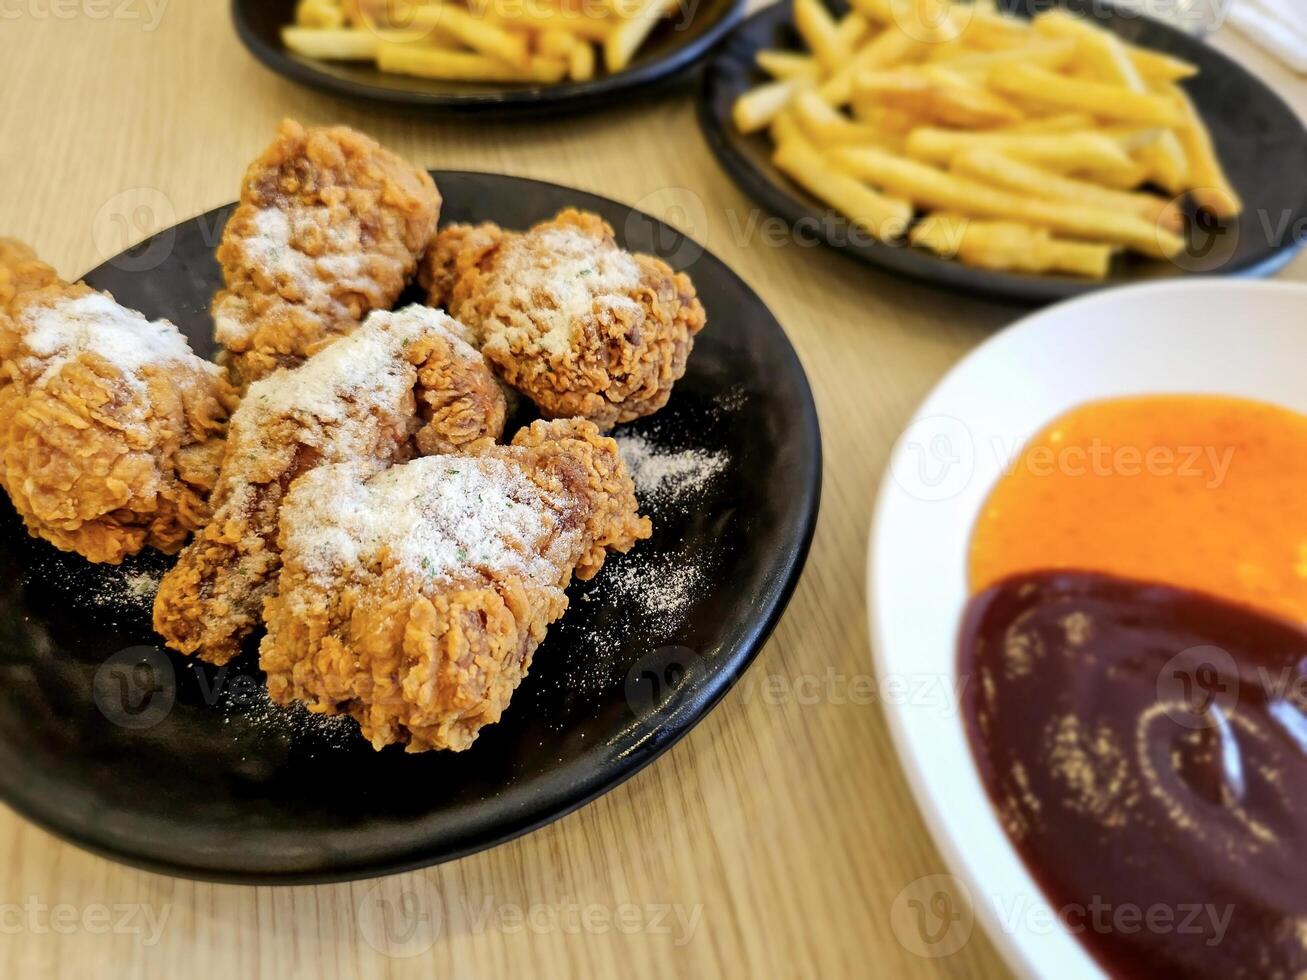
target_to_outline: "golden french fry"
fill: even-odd
[[[434,28],[457,39],[475,52],[492,57],[523,70],[528,68],[531,56],[525,34],[510,31],[496,23],[452,3],[442,3],[429,7],[423,7],[412,16],[414,26]]]
[[[580,10],[550,7],[539,4],[528,5],[530,9],[522,10],[517,3],[502,5],[495,0],[469,0],[469,8],[472,14],[509,30],[525,31],[562,30],[591,41],[602,42],[612,33],[619,21],[606,13],[596,14],[587,7]]]
[[[596,62],[595,48],[588,42],[581,41],[575,44],[572,48],[568,57],[568,74],[573,81],[581,82],[591,80],[595,74]]]
[[[1170,85],[1167,90],[1169,95],[1182,114],[1184,121],[1176,133],[1187,155],[1190,165],[1189,181],[1192,194],[1197,204],[1223,219],[1234,218],[1243,212],[1243,205],[1240,195],[1231,183],[1217,155],[1210,132],[1187,94],[1177,85]]]
[[[676,9],[678,0],[644,0],[640,12],[624,20],[620,20],[604,41],[604,63],[608,72],[617,72],[626,68],[634,55],[661,19]]]
[[[282,28],[281,35],[283,43],[289,50],[306,57],[328,60],[371,60],[375,57],[380,40],[372,31],[349,28],[314,28],[289,26]]]
[[[762,84],[744,93],[737,98],[732,111],[733,122],[740,133],[748,134],[765,128],[790,101],[798,90],[801,81],[794,79],[786,79]]]
[[[925,43],[911,37],[896,26],[890,26],[867,42],[833,73],[822,85],[819,91],[823,99],[835,107],[849,103],[853,92],[853,81],[856,75],[863,71],[888,68],[902,63],[924,50]]]
[[[973,51],[961,49],[947,49],[942,46],[930,53],[930,60],[954,70],[971,72],[986,73],[998,65],[1016,63],[1032,64],[1051,70],[1058,70],[1069,64],[1077,53],[1076,41],[1058,39],[1044,42],[1032,43],[1024,47],[1002,49],[990,51]]]
[[[1017,221],[1034,225],[1075,238],[1121,245],[1153,257],[1168,258],[1181,251],[1184,243],[1178,236],[1135,215],[1105,209],[1032,198],[997,189],[976,180],[949,173],[932,166],[871,147],[835,147],[827,156],[838,168],[891,194],[901,196],[922,207],[956,212],[975,217]]]
[[[866,72],[854,77],[854,98],[866,97],[872,102],[913,112],[929,121],[965,128],[989,128],[1017,122],[1023,118],[1023,113],[1009,102],[942,69],[934,68],[907,68],[890,71]]]
[[[1043,104],[1076,111],[1088,112],[1101,118],[1149,125],[1172,126],[1179,125],[1182,117],[1178,109],[1164,97],[1148,93],[1135,92],[1120,86],[1094,82],[1063,76],[1029,64],[1004,64],[994,68],[987,77],[991,87],[1002,93]]]
[[[536,33],[536,52],[541,55],[566,59],[570,56],[574,48],[581,44],[576,35],[557,27],[550,27]]]
[[[340,3],[335,0],[300,0],[296,7],[295,16],[296,25],[308,28],[333,29],[343,28],[346,24],[345,13]]]
[[[377,51],[377,64],[381,70],[443,80],[556,83],[564,78],[567,72],[567,64],[560,60],[541,57],[530,58],[525,67],[509,64],[484,54],[442,50],[417,46],[382,43]]]
[[[1034,17],[1034,29],[1042,35],[1048,37],[1086,41],[1091,47],[1094,43],[1092,37],[1111,38],[1122,49],[1135,71],[1147,81],[1176,81],[1196,75],[1198,70],[1194,65],[1168,55],[1126,44],[1108,31],[1063,9],[1053,9]],[[1101,51],[1097,52],[1087,52],[1092,63],[1101,64]]]
[[[1182,229],[1181,212],[1169,206],[1167,200],[1154,194],[1125,192],[1104,187],[1093,182],[1072,178],[1025,162],[991,149],[977,149],[955,156],[950,168],[953,172],[979,179],[1005,190],[1051,200],[1062,200],[1134,214],[1177,233]]]
[[[908,154],[925,162],[946,163],[962,152],[978,148],[999,149],[1011,156],[1062,171],[1092,171],[1096,173],[1116,173],[1127,179],[1138,177],[1141,168],[1114,139],[1101,133],[1086,131],[1046,134],[975,133],[924,127],[911,131],[906,146]]]
[[[846,43],[846,39],[841,36],[838,25],[821,0],[794,0],[793,16],[796,29],[808,48],[828,71],[832,71],[851,56],[851,49]]]
[[[842,144],[886,144],[893,139],[869,123],[853,121],[828,104],[814,90],[806,89],[797,93],[791,103],[795,117],[808,137],[819,146]]]
[[[756,65],[774,78],[785,79],[800,77],[816,81],[820,74],[820,68],[814,56],[795,52],[770,49],[759,50],[755,57]]]
[[[958,259],[965,264],[983,268],[1036,273],[1057,272],[1098,279],[1105,278],[1109,271],[1113,250],[1112,246],[1054,239],[1047,230],[1015,222],[979,221],[958,214],[936,213],[927,216],[912,229],[909,239],[912,244],[924,247],[944,257]]]
[[[1003,128],[997,132],[1009,134],[1047,134],[1071,132],[1091,129],[1095,126],[1093,117],[1086,114],[1076,113],[1064,113],[1039,118],[1029,119]]]
[[[913,208],[907,202],[881,194],[828,165],[821,153],[800,135],[789,134],[779,143],[772,160],[778,168],[811,194],[837,210],[881,240],[889,241],[901,237],[911,220]]]
[[[845,15],[837,24],[837,40],[845,58],[850,57],[867,34],[870,28],[868,20],[858,12],[854,11]]]
[[[1163,53],[1128,45],[1128,50],[1133,63],[1149,83],[1160,83],[1180,81],[1198,75],[1198,68],[1193,64]]]

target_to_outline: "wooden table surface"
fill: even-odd
[[[571,816],[509,845],[420,873],[356,884],[278,889],[197,884],[124,868],[66,845],[0,807],[0,976],[377,977],[755,975],[994,976],[1004,968],[979,928],[952,956],[930,958],[911,940],[899,942],[890,914],[914,880],[946,870],[915,809],[879,709],[866,694],[871,668],[864,603],[864,562],[873,498],[889,448],[919,400],[957,358],[1024,311],[899,280],[820,248],[769,243],[752,223],[764,217],[718,168],[695,124],[692,83],[660,97],[577,118],[518,123],[427,119],[390,109],[346,103],[299,88],[262,68],[239,46],[220,0],[13,0],[0,5],[0,174],[0,232],[27,240],[66,275],[77,276],[147,234],[234,198],[244,166],[269,140],[279,118],[352,124],[423,166],[494,171],[555,181],[632,203],[691,232],[747,280],[777,314],[806,366],[820,411],[827,459],[822,513],[806,572],[779,630],[738,688],[676,748],[628,783]],[[1307,85],[1227,30],[1213,40],[1266,79],[1302,113],[1307,111]],[[378,899],[419,912],[411,937],[386,940],[380,927]],[[1282,276],[1307,280],[1307,259],[1299,258]]]

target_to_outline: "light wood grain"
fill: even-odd
[[[151,32],[142,20],[38,17],[50,3],[23,0],[0,20],[0,174],[0,232],[28,240],[67,275],[78,275],[137,238],[233,198],[243,166],[268,140],[279,117],[356,125],[422,165],[527,174],[638,204],[693,233],[755,287],[786,327],[809,373],[821,415],[827,462],[823,509],[808,568],[785,620],[745,680],[687,739],[650,769],[585,809],[518,842],[448,865],[381,883],[388,893],[429,884],[445,908],[444,928],[409,959],[382,954],[367,939],[374,883],[291,889],[212,886],[122,869],[58,841],[6,810],[0,811],[0,907],[37,900],[47,905],[145,904],[166,917],[159,939],[78,929],[66,935],[0,920],[0,976],[367,977],[577,976],[994,976],[1004,969],[980,931],[952,957],[921,959],[895,940],[888,913],[896,894],[918,877],[945,869],[915,810],[878,708],[840,697],[776,698],[802,677],[866,677],[871,672],[864,606],[864,556],[874,494],[889,448],[920,398],[953,362],[1022,310],[900,281],[821,248],[769,245],[738,233],[758,212],[717,167],[695,125],[691,88],[584,117],[522,123],[441,120],[334,100],[299,88],[259,67],[238,45],[220,0],[174,0]],[[575,922],[555,918],[574,904],[616,911],[624,903],[702,906],[697,926],[682,945],[676,933],[576,932]],[[1225,31],[1214,42],[1256,70],[1302,112],[1307,109],[1307,84]],[[449,910],[540,906],[535,931],[498,920],[480,926]],[[113,222],[125,199],[152,204],[124,227]],[[1283,276],[1307,279],[1307,260],[1299,258]]]

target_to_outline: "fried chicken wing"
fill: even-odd
[[[0,481],[31,534],[95,562],[116,564],[149,545],[172,554],[209,518],[207,499],[216,475],[227,417],[236,402],[223,370],[197,357],[174,325],[165,320],[152,321],[84,285],[66,283],[23,244],[0,239]]]
[[[276,543],[283,497],[296,480],[317,467],[346,462],[369,474],[419,453],[456,452],[501,435],[505,410],[502,392],[481,355],[464,341],[465,329],[444,314],[416,304],[396,313],[375,311],[360,328],[292,370],[282,369],[252,386],[231,421],[227,450],[213,499],[214,519],[184,551],[161,585],[154,609],[155,628],[172,648],[222,665],[238,653],[243,639],[260,624],[264,600],[274,592],[282,560]]]
[[[409,752],[468,749],[484,726],[498,721],[528,669],[549,625],[567,610],[566,588],[573,575],[589,579],[601,568],[607,550],[625,552],[651,533],[648,520],[638,516],[633,486],[615,444],[587,420],[536,421],[508,446],[487,447],[474,456],[431,456],[372,475],[349,465],[320,468],[295,483],[284,506],[280,541],[285,563],[277,594],[267,606],[268,633],[259,651],[274,702],[303,701],[314,713],[352,714],[375,749],[402,743]]]
[[[244,178],[240,204],[227,223],[218,252],[226,287],[215,296],[213,311],[217,340],[227,350],[223,357],[241,388],[281,367],[294,366],[356,326],[373,309],[390,309],[398,298],[435,231],[442,200],[430,176],[360,134],[344,127],[306,129],[290,119],[281,123],[276,141],[252,164]]]
[[[439,232],[421,267],[419,275],[431,305],[446,308],[474,331],[481,349],[507,384],[531,398],[548,418],[585,417],[604,428],[654,413],[666,404],[674,384],[683,376],[696,334],[705,326],[706,315],[689,278],[653,256],[627,253],[615,244],[612,228],[595,215],[569,209],[521,234],[490,225],[453,225]]]

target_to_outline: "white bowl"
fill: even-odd
[[[1001,827],[974,765],[955,696],[959,627],[968,596],[967,559],[973,524],[992,486],[1026,441],[1064,411],[1092,399],[1150,393],[1210,393],[1250,397],[1307,413],[1307,286],[1286,283],[1194,279],[1101,292],[1039,312],[991,338],[956,366],[925,400],[895,447],[880,490],[869,551],[868,595],[873,651],[881,689],[920,693],[883,699],[897,750],[925,820],[981,921],[1015,972],[1048,978],[1101,977],[1102,972],[1073,935],[1050,917],[1050,908]]]

